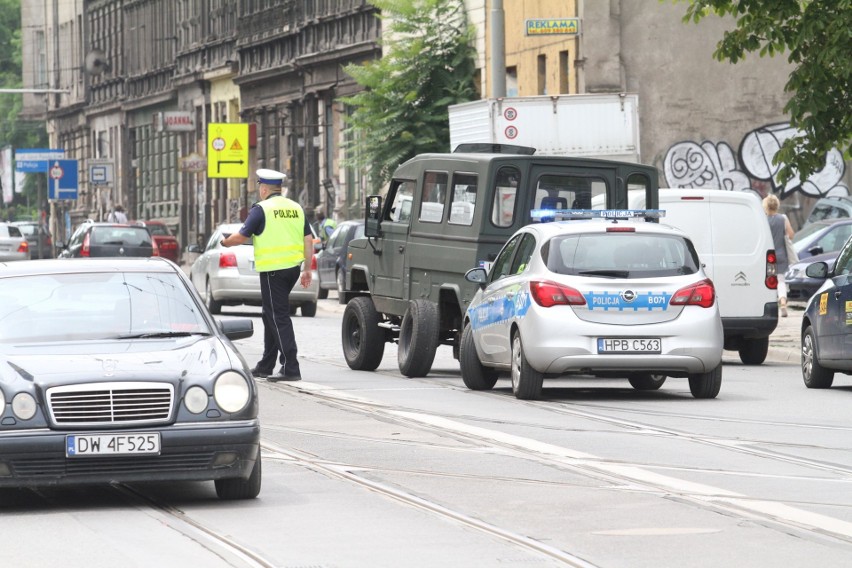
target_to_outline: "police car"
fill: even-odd
[[[714,284],[705,275],[694,246],[684,232],[658,222],[665,212],[657,210],[538,210],[533,217],[546,222],[530,224],[516,232],[502,249],[488,271],[482,266],[467,271],[466,279],[481,285],[466,311],[459,356],[463,380],[470,390],[492,389],[500,372],[510,372],[514,396],[523,399],[539,398],[544,377],[575,375],[627,378],[636,390],[658,390],[668,377],[686,377],[694,398],[715,398],[721,388],[723,333]]]

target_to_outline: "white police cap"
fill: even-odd
[[[270,169],[259,169],[255,172],[258,178],[258,183],[281,186],[286,178],[286,174]]]

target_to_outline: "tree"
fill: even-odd
[[[4,88],[18,88],[22,87],[21,10],[20,0],[0,0],[0,84]],[[45,147],[48,139],[44,124],[35,124],[22,121],[18,118],[22,109],[23,99],[21,94],[0,94],[0,149],[10,146],[14,148],[38,148]],[[42,177],[41,183],[45,183],[42,176],[27,175],[27,183],[23,194],[14,194],[12,205],[20,216],[24,203],[36,203],[38,177]],[[32,212],[28,211],[21,216],[29,216]],[[0,206],[6,206],[0,198]]]
[[[725,32],[713,55],[719,61],[727,60],[734,64],[748,53],[758,52],[760,56],[773,56],[787,51],[787,60],[794,66],[784,90],[792,96],[784,108],[791,124],[800,134],[785,141],[775,158],[776,164],[782,164],[779,175],[785,182],[799,173],[802,180],[824,167],[826,153],[835,147],[844,154],[845,159],[852,159],[849,146],[852,139],[852,43],[852,0],[686,0],[690,3],[683,21],[697,23],[712,12],[720,16],[732,15],[736,20],[735,28]]]
[[[446,151],[449,145],[448,105],[471,100],[475,97],[475,51],[473,45],[474,31],[468,23],[462,0],[370,0],[379,9],[384,26],[383,34],[386,51],[384,57],[362,65],[350,64],[343,68],[364,90],[342,100],[352,108],[347,121],[349,159],[347,165],[366,169],[372,187],[377,190],[388,181],[397,165],[419,153]]]

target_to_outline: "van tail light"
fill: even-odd
[[[87,232],[84,237],[80,253],[80,257],[90,257],[90,234]]]
[[[219,262],[219,268],[235,268],[238,266],[236,256],[233,252],[224,252],[220,253]]]
[[[766,271],[765,284],[768,289],[777,289],[778,284],[777,269],[777,259],[774,249],[767,250],[766,259]]]
[[[22,241],[19,245],[17,252],[21,253],[25,253],[29,251],[29,245],[27,241]]]
[[[317,269],[317,262],[316,255],[313,255],[312,257],[310,269],[313,271],[316,271]]]
[[[586,301],[582,294],[577,290],[571,287],[548,281],[530,281],[530,290],[531,296],[536,303],[543,307],[551,307],[557,305],[585,305]]]
[[[708,308],[713,306],[715,302],[715,287],[709,278],[680,289],[673,295],[670,301],[670,305],[696,305],[704,308]]]

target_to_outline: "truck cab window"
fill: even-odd
[[[411,180],[394,180],[389,191],[388,200],[392,203],[391,207],[386,210],[385,219],[392,222],[408,223],[410,219],[415,187],[415,182]]]
[[[449,224],[465,225],[470,226],[473,222],[475,208],[477,195],[477,176],[474,174],[466,174],[456,173],[453,177],[453,181],[451,193]]]

